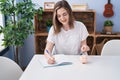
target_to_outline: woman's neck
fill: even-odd
[[[68,24],[67,25],[63,25],[63,29],[66,31],[68,31],[70,28]]]

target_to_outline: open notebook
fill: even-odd
[[[49,67],[54,67],[67,65],[71,65],[73,63],[71,62],[70,62],[69,58],[64,55],[54,55],[56,62],[55,64],[48,64],[46,58],[44,57],[40,58],[39,61],[40,63],[44,68]]]

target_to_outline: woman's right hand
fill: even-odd
[[[51,56],[49,57],[47,62],[49,63],[47,64],[55,64],[55,62],[56,62],[54,57]]]
[[[55,62],[56,62],[54,57],[47,53],[44,54],[47,60],[47,63],[50,64],[55,64]]]
[[[47,41],[46,47],[44,51],[44,54],[47,60],[47,63],[50,64],[55,64],[56,61],[55,60],[54,55],[53,57],[52,52],[54,45],[52,42]]]

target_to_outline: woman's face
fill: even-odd
[[[62,23],[64,25],[68,25],[69,19],[69,15],[67,11],[63,8],[61,8],[57,10],[57,17],[60,23]]]

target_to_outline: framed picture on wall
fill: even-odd
[[[55,3],[53,2],[44,2],[44,10],[47,11],[52,11],[54,8]]]

